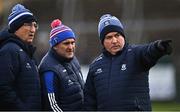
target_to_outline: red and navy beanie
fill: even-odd
[[[51,47],[55,46],[56,44],[60,43],[65,40],[67,39],[71,39],[71,38],[75,39],[76,38],[74,33],[71,28],[70,28],[67,26],[63,25],[61,21],[59,19],[55,19],[57,20],[54,20],[51,24],[52,29],[50,33],[50,38],[49,42]]]
[[[8,22],[9,30],[12,34],[13,33],[17,30],[25,23],[27,23],[37,21],[35,17],[34,18],[33,13],[29,12],[31,11],[27,9],[23,6],[24,5],[19,4],[15,5],[12,9],[12,12],[10,14],[8,18]]]
[[[113,16],[109,14],[104,14],[106,15],[101,16],[98,27],[98,31],[99,37],[101,41],[102,44],[103,42],[106,34],[107,34],[111,32],[118,32],[125,38],[124,32],[123,28],[124,29],[122,24],[120,20],[114,16]]]

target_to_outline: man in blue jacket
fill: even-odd
[[[75,110],[77,111],[82,109],[83,102],[84,98],[83,91],[84,83],[79,63],[77,59],[74,55],[75,51],[75,44],[76,38],[74,32],[67,26],[63,25],[61,21],[59,19],[55,19],[51,24],[52,29],[50,33],[50,38],[49,42],[51,47],[47,53],[43,58],[39,66],[42,88],[42,102],[43,110],[54,111],[54,112],[61,111],[71,111]]]
[[[12,11],[8,18],[8,28],[4,29],[0,34],[0,111],[4,110],[25,111],[40,110],[41,108],[41,97],[39,75],[37,70],[37,66],[33,58],[33,54],[35,50],[35,48],[32,44],[37,28],[37,24],[36,19],[32,13],[22,5],[18,4],[12,8]]]
[[[170,47],[171,40],[158,40],[154,42],[148,44],[142,45],[130,45],[126,42],[125,35],[123,30],[123,26],[118,18],[109,14],[104,14],[100,19],[98,30],[99,36],[102,44],[104,48],[102,54],[94,60],[90,66],[87,78],[85,85],[84,94],[84,108],[87,110],[111,110],[115,111],[119,110],[124,111],[136,111],[140,110],[149,111],[151,110],[151,105],[149,91],[149,87],[148,76],[150,68],[155,65],[159,58],[167,54],[171,54],[172,50],[171,45]]]

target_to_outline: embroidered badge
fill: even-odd
[[[122,64],[121,69],[122,71],[126,70],[126,64]]]
[[[102,73],[102,69],[100,68],[96,70],[95,74],[97,74]]]
[[[68,83],[68,85],[72,85],[73,83],[69,78]]]
[[[68,70],[64,69],[63,72],[66,72]]]
[[[110,25],[110,21],[108,20],[104,22],[105,27],[106,26]]]
[[[31,69],[31,67],[29,63],[26,63],[26,68]]]

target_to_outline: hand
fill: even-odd
[[[157,46],[159,50],[169,55],[172,53],[172,44],[171,46],[172,40],[159,40],[158,45]]]

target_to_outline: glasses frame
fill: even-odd
[[[31,27],[35,27],[36,31],[39,27],[37,23],[31,23],[33,22],[29,23],[24,23],[23,26],[29,27],[33,28]]]

